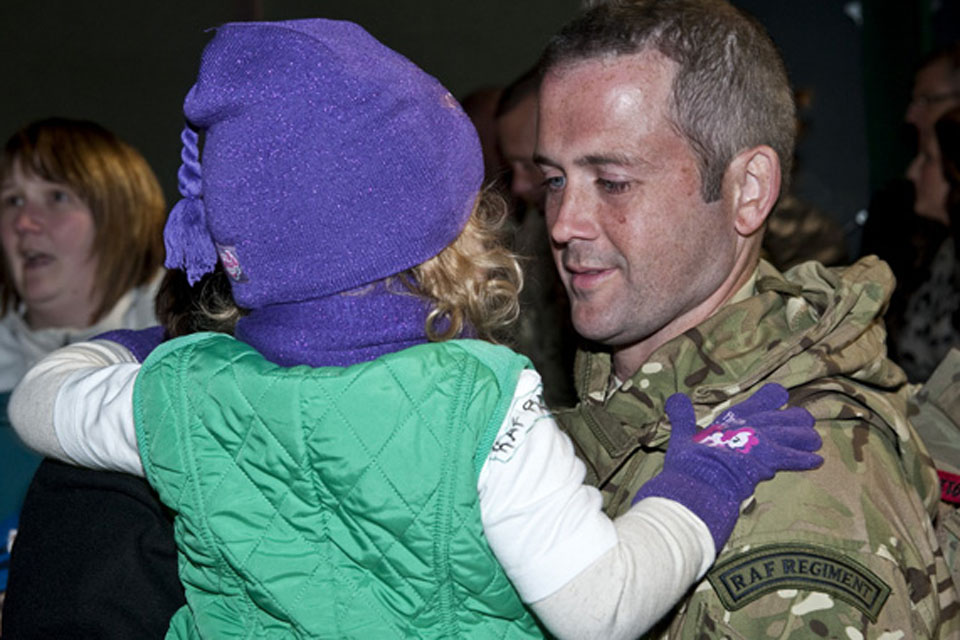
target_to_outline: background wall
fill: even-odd
[[[549,36],[577,11],[579,0],[485,0],[476,3],[459,0],[352,0],[343,3],[324,0],[59,0],[0,0],[0,141],[29,120],[54,115],[92,119],[112,129],[143,152],[158,174],[170,204],[175,201],[182,121],[181,103],[195,76],[201,50],[210,37],[205,29],[232,20],[273,20],[314,17],[352,20],[435,76],[459,98],[485,85],[505,84],[534,63]]]
[[[133,0],[1,0],[0,5],[0,77],[4,82],[0,102],[0,137],[29,120],[54,114],[98,120],[137,146],[155,167],[171,203],[176,196],[181,102],[194,77],[201,49],[209,38],[204,29],[230,20],[283,19],[320,16],[354,21],[440,79],[458,98],[487,85],[502,85],[533,64],[549,35],[576,13],[580,0],[352,0],[343,3],[326,0]],[[810,108],[803,113],[807,131],[799,147],[797,192],[846,226],[853,251],[859,241],[855,213],[867,207],[871,190],[903,171],[913,150],[900,121],[909,96],[913,65],[922,53],[936,44],[960,37],[959,0],[814,0],[732,0],[763,21],[782,50],[794,84],[811,96]]]
[[[858,253],[862,220],[857,214],[866,210],[873,192],[889,181],[902,176],[915,151],[913,133],[902,121],[910,96],[915,65],[924,53],[960,37],[960,0],[822,0],[810,1],[732,0],[763,22],[782,52],[792,83],[810,102],[799,110],[803,130],[798,142],[794,191],[799,197],[817,206],[844,226],[850,256]]]

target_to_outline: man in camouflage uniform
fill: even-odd
[[[881,313],[894,282],[888,268],[874,257],[837,271],[809,262],[783,274],[759,258],[764,225],[789,171],[794,135],[794,107],[782,62],[762,28],[721,0],[619,0],[589,11],[555,36],[544,55],[536,161],[545,174],[547,222],[560,275],[570,295],[573,324],[594,346],[579,352],[575,373],[580,406],[560,415],[613,516],[626,511],[637,488],[660,470],[670,435],[663,403],[678,390],[691,396],[702,425],[767,382],[778,382],[791,390],[791,403],[807,408],[817,419],[825,464],[814,472],[782,474],[758,487],[714,567],[652,636],[670,638],[960,638],[960,606],[930,519],[937,514],[938,482],[928,454],[907,419],[903,372],[886,359]]]

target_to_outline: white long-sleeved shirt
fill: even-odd
[[[667,611],[713,562],[716,552],[707,526],[683,505],[663,498],[646,498],[614,522],[602,513],[600,492],[584,484],[585,467],[543,403],[540,375],[530,370],[521,373],[512,403],[479,476],[477,486],[484,536],[523,600],[556,636],[576,638],[629,638],[639,636]],[[74,344],[51,354],[29,371],[12,396],[9,409],[11,420],[24,442],[42,453],[81,466],[144,475],[136,440],[132,396],[139,363],[125,347],[107,340]]]

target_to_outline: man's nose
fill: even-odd
[[[547,220],[550,236],[555,244],[564,245],[574,240],[587,240],[594,239],[597,234],[596,218],[589,199],[573,189],[568,188],[560,193],[548,194],[547,199]]]

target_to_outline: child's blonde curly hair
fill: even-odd
[[[411,291],[430,300],[433,307],[427,318],[426,334],[430,341],[443,341],[459,336],[469,325],[479,338],[494,341],[503,341],[507,331],[519,316],[519,293],[523,285],[523,275],[517,256],[507,249],[503,237],[503,229],[508,213],[507,204],[499,194],[489,188],[480,193],[466,226],[455,240],[436,256],[401,274],[402,280]]]
[[[505,247],[504,228],[508,213],[507,204],[496,191],[486,189],[480,193],[466,225],[458,237],[437,255],[418,265],[401,273],[342,295],[362,295],[376,286],[385,285],[399,295],[416,295],[427,299],[433,305],[426,322],[426,335],[430,341],[442,341],[458,337],[471,329],[478,338],[496,342],[509,342],[509,328],[519,316],[519,293],[524,282],[518,257]],[[219,264],[214,273],[208,274],[191,288],[181,271],[169,271],[157,295],[157,315],[171,337],[202,331],[232,333],[237,320],[247,312],[237,307],[233,299],[228,279]]]

